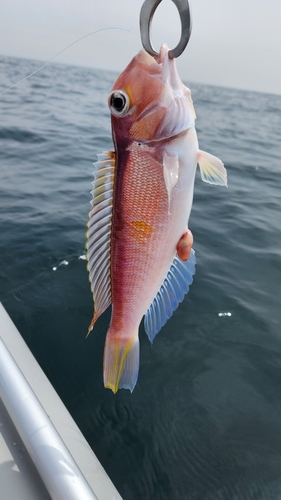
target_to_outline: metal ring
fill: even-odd
[[[158,57],[159,55],[153,48],[150,37],[150,29],[152,20],[156,9],[162,0],[145,0],[140,11],[140,31],[142,43],[145,50],[154,57]],[[180,41],[174,49],[170,50],[168,54],[170,58],[176,58],[182,54],[189,40],[191,33],[191,20],[188,0],[172,0],[178,10],[181,22],[181,28],[182,28]]]

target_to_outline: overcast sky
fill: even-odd
[[[281,0],[189,0],[192,14],[193,28],[190,41],[184,53],[177,61],[180,76],[189,81],[281,94]],[[139,34],[139,13],[143,0],[0,0],[0,54],[41,60],[46,61],[75,40],[96,30],[109,27],[121,27]],[[109,30],[86,38],[68,49],[55,60],[59,62],[121,71],[141,47],[140,39],[136,36],[119,30]],[[177,44],[180,30],[177,12],[172,0],[162,0],[154,17],[152,36],[154,45],[157,50],[164,41],[171,47]]]

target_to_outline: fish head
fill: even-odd
[[[163,43],[157,60],[143,50],[138,53],[116,80],[109,96],[108,102],[112,117],[112,128],[115,141],[121,142],[140,141],[144,142],[166,140],[176,136],[194,126],[195,116],[190,90],[183,84],[177,72],[175,60],[169,58],[167,45]]]

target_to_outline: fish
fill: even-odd
[[[111,304],[111,321],[106,336],[103,359],[103,374],[104,386],[116,393],[119,388],[129,389],[132,393],[137,381],[140,361],[139,348],[139,327],[144,315],[144,328],[151,343],[183,299],[194,279],[196,259],[193,248],[188,259],[178,257],[177,249],[188,234],[188,223],[193,200],[195,174],[198,163],[202,180],[211,184],[227,186],[227,175],[225,167],[220,159],[199,149],[195,126],[195,113],[190,91],[182,82],[178,74],[175,60],[169,58],[167,45],[163,44],[156,59],[143,50],[136,55],[114,83],[108,99],[111,121],[114,150],[99,154],[95,166],[92,196],[86,235],[87,265],[94,302],[94,313],[89,329],[89,333],[97,320]]]

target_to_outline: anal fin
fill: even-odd
[[[189,289],[189,285],[192,283],[195,270],[196,259],[194,250],[192,249],[188,260],[184,262],[176,256],[166,277],[161,287],[147,312],[146,312],[144,320],[144,327],[151,343],[152,343],[156,335],[175,311]]]

